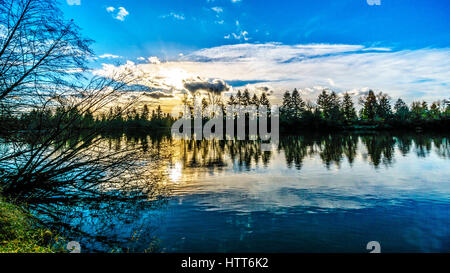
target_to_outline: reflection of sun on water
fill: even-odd
[[[173,166],[174,167],[170,169],[169,174],[169,178],[171,182],[175,183],[179,183],[182,176],[182,167],[181,163],[178,162]]]

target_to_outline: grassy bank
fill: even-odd
[[[27,211],[20,207],[7,202],[0,196],[0,253],[49,253],[60,252],[55,246],[55,242],[57,242],[59,238],[53,236],[51,231],[41,228],[37,225],[35,220]]]

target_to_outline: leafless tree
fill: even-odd
[[[73,80],[82,78],[82,72],[87,69],[86,63],[93,53],[89,47],[92,41],[81,36],[79,28],[71,21],[64,20],[61,12],[58,7],[58,1],[48,0],[0,0],[0,102],[11,96],[20,96],[29,95],[34,92],[41,92],[47,89],[53,89],[69,84],[73,84]]]
[[[78,125],[81,117],[89,113],[94,115],[104,110],[106,106],[117,103],[120,99],[120,93],[124,87],[136,83],[135,74],[127,70],[101,77],[88,73],[87,61],[93,54],[90,48],[91,40],[82,37],[77,26],[71,21],[64,20],[55,0],[0,0],[0,100],[2,116],[15,115],[20,112],[33,110],[37,113],[30,128],[12,128],[2,132],[0,139],[0,188],[4,195],[15,197],[24,202],[67,202],[71,203],[102,198],[127,198],[127,193],[146,193],[140,197],[153,199],[158,197],[157,184],[162,175],[148,170],[158,170],[158,168],[145,168],[155,162],[156,156],[148,154],[143,158],[139,145],[123,145],[113,150],[101,136],[102,128],[87,130],[80,130]],[[114,114],[120,115],[139,99],[136,98],[123,104],[121,111]],[[46,113],[57,113],[50,127],[47,123]]]

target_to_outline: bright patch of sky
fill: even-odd
[[[287,89],[300,88],[305,96],[313,98],[321,88],[330,88],[339,92],[348,91],[359,93],[372,89],[390,93],[394,98],[402,96],[408,101],[415,99],[429,99],[450,98],[450,6],[447,1],[433,0],[415,0],[403,1],[381,0],[381,5],[369,5],[366,0],[353,0],[293,1],[271,0],[264,1],[254,0],[154,0],[150,1],[128,0],[94,0],[86,1],[68,0],[62,6],[64,13],[82,27],[85,35],[95,40],[94,49],[98,56],[95,66],[105,70],[117,68],[114,64],[119,60],[138,69],[153,73],[151,79],[145,83],[151,90],[169,93],[183,93],[183,81],[200,78],[207,82],[226,81],[230,86],[229,94],[244,86],[255,89],[266,87],[274,90],[274,99],[278,98]]]

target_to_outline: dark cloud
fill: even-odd
[[[120,91],[129,92],[152,92],[153,90],[153,89],[147,86],[138,84],[133,84],[135,85],[126,85],[120,89],[122,90]]]
[[[185,80],[184,83],[184,87],[192,93],[194,93],[200,90],[203,90],[208,92],[217,93],[219,94],[230,89],[230,86],[224,81],[219,79],[215,79],[211,81],[209,81],[198,79],[194,79],[196,80]]]
[[[153,98],[157,99],[164,98],[171,98],[175,97],[171,94],[168,94],[164,92],[160,91],[155,91],[148,93],[144,93],[143,95]]]
[[[142,92],[143,97],[144,96],[149,97],[156,99],[165,98],[171,98],[175,97],[171,94],[164,91],[163,89],[150,87],[144,85],[137,84],[133,85],[129,85],[125,86],[121,89],[121,91],[126,92]]]
[[[273,90],[266,86],[262,86],[260,87],[256,87],[256,89],[267,94],[267,95],[271,95],[275,92]]]

